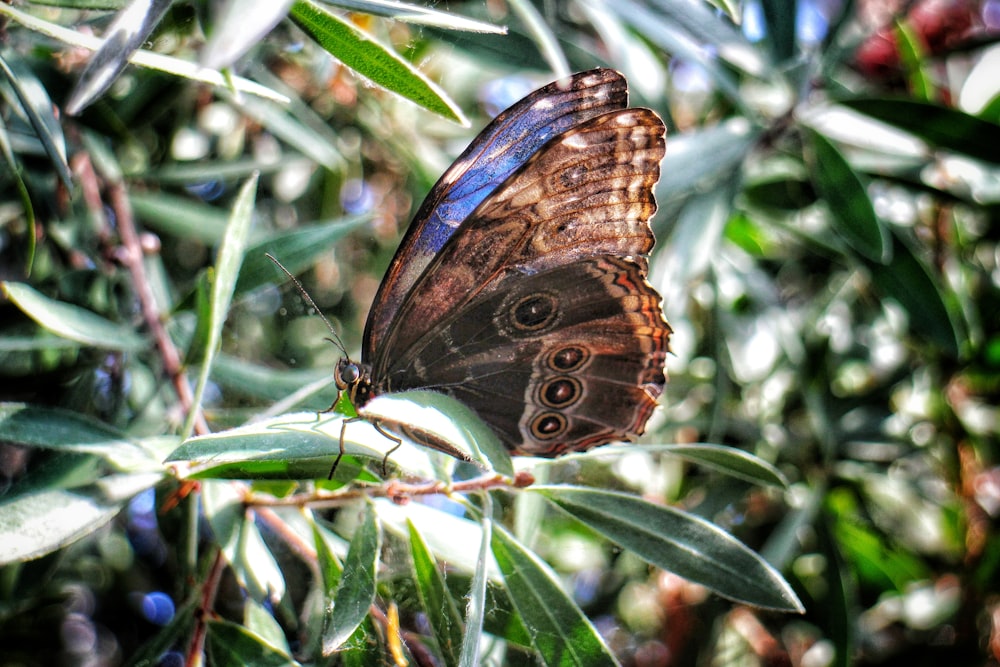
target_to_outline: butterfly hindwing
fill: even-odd
[[[530,276],[509,276],[499,288],[479,297],[436,328],[389,376],[389,385],[412,385],[448,393],[475,409],[515,453],[552,457],[569,450],[581,450],[640,434],[665,384],[663,369],[670,331],[662,317],[659,296],[647,282],[639,265],[625,258],[601,256],[566,264]]]

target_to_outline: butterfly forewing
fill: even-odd
[[[550,141],[473,212],[435,258],[413,288],[397,315],[410,325],[393,328],[386,337],[384,350],[395,350],[391,356],[375,345],[371,351],[375,377],[389,377],[391,367],[402,366],[423,337],[433,333],[437,324],[482,293],[503,288],[509,280],[588,257],[604,255],[631,257],[645,269],[645,255],[655,242],[648,221],[655,210],[652,188],[659,176],[659,163],[664,153],[664,126],[654,112],[642,108],[613,111],[589,120]]]
[[[500,114],[489,124],[442,176],[423,202],[401,243],[380,286],[369,316],[364,339],[365,357],[370,357],[388,330],[407,294],[438,252],[464,220],[506,179],[552,138],[590,118],[627,105],[627,85],[623,77],[613,70],[599,69],[573,75],[565,82],[555,82],[537,90]]]

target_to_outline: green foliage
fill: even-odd
[[[385,664],[398,660],[447,664],[941,664],[983,664],[998,627],[1000,335],[997,226],[1000,85],[983,55],[991,40],[971,3],[920,3],[883,25],[871,24],[854,6],[765,0],[758,6],[690,0],[510,2],[510,15],[490,14],[479,1],[432,8],[397,2],[151,2],[144,15],[120,0],[0,4],[0,489],[0,663],[171,662],[222,664]],[[486,120],[476,101],[498,109],[559,74],[564,62],[574,71],[610,64],[627,74],[634,103],[656,109],[669,126],[650,271],[674,330],[667,393],[642,442],[548,460],[512,459],[467,407],[426,391],[379,397],[367,413],[459,457],[388,440],[369,423],[330,413],[336,337],[355,351],[373,291],[415,206],[452,159]],[[302,302],[267,252],[300,278],[336,334]],[[796,20],[824,13],[825,24],[812,38]],[[517,89],[502,98],[493,80]]]

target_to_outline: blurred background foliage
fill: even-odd
[[[236,573],[192,556],[213,534],[197,524],[192,492],[139,459],[162,460],[190,430],[187,367],[205,354],[220,243],[248,201],[246,255],[205,392],[196,394],[212,431],[235,426],[275,408],[323,409],[334,396],[327,380],[339,354],[323,327],[261,256],[275,247],[354,351],[377,285],[416,204],[489,117],[560,73],[610,65],[628,76],[633,103],[657,109],[669,126],[651,277],[675,333],[666,395],[645,442],[729,444],[774,464],[788,480],[787,490],[752,485],[674,456],[639,452],[555,463],[552,478],[631,492],[714,521],[764,556],[790,581],[806,610],[802,615],[767,612],[730,602],[613,547],[566,516],[546,516],[536,545],[622,664],[634,665],[996,664],[1000,658],[1000,472],[998,447],[1000,380],[1000,63],[1000,2],[993,0],[699,2],[695,0],[454,0],[429,7],[385,2],[137,2],[125,13],[119,0],[54,0],[0,4],[0,268],[8,300],[0,305],[0,399],[57,408],[68,450],[15,423],[7,406],[0,447],[2,541],[51,545],[8,560],[0,575],[0,664],[190,664],[198,607],[243,624],[212,625],[206,642],[211,664],[281,663],[289,653],[311,662],[392,663],[382,630],[402,626],[412,662],[458,664],[443,646],[420,649],[428,621],[412,609],[365,621],[360,630],[371,644],[326,660],[300,641],[308,622],[310,569],[289,521],[261,521],[267,553],[287,584],[287,596],[253,595],[258,562]],[[393,601],[415,596],[399,563],[408,556],[396,536],[385,543],[379,594]],[[92,517],[55,501],[81,481],[106,485]],[[141,439],[144,452],[94,458],[79,437]],[[517,632],[499,630],[506,603],[490,599],[486,630],[516,644]],[[158,336],[142,313],[144,289],[160,307],[167,330]],[[510,648],[484,660],[531,665],[532,652]],[[253,491],[287,497],[294,484],[259,481]],[[100,323],[57,310],[45,297],[100,315]],[[21,499],[45,491],[50,502],[24,517]],[[329,520],[350,535],[357,513],[330,511]],[[469,575],[454,572],[447,581],[461,607]],[[92,34],[120,37],[91,61]],[[204,506],[224,509],[229,501],[205,489]],[[39,539],[51,526],[76,521],[82,526]],[[323,390],[288,402],[305,386]]]

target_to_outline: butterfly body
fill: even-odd
[[[575,74],[565,88],[551,83],[497,116],[435,185],[407,232],[379,290],[366,327],[361,364],[342,359],[335,372],[337,383],[360,408],[374,395],[410,389],[428,389],[449,394],[472,408],[514,453],[550,457],[640,435],[666,382],[663,370],[671,330],[662,316],[660,297],[646,280],[647,254],[655,242],[648,222],[656,207],[652,194],[664,150],[664,126],[649,109],[627,109],[625,79],[609,69]]]

